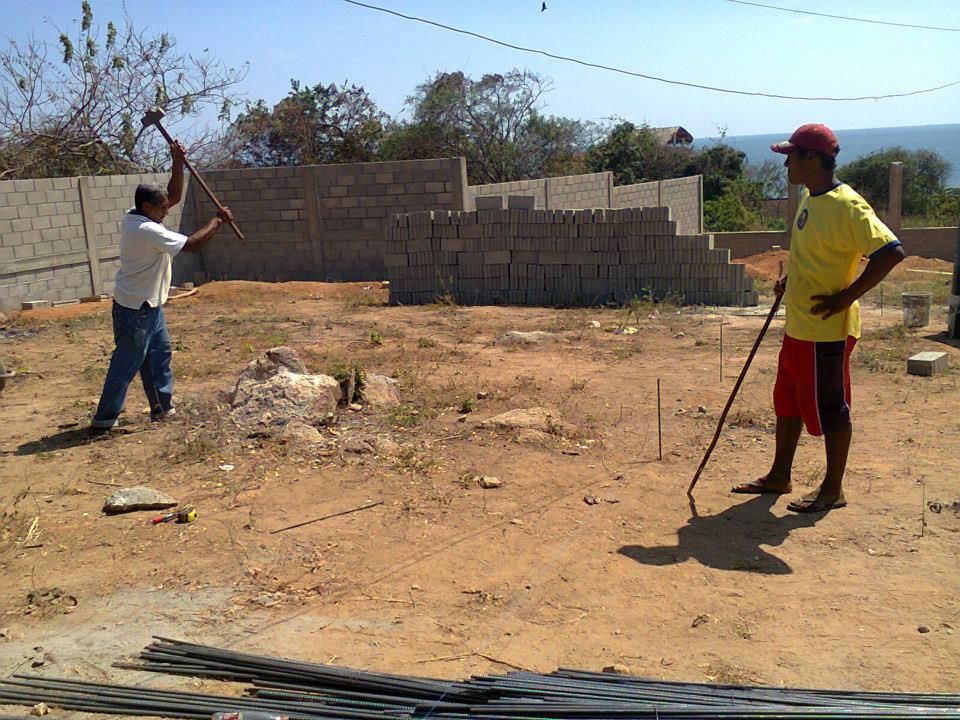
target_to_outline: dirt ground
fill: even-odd
[[[0,396],[0,672],[29,671],[93,679],[180,684],[110,668],[110,662],[136,653],[155,634],[348,666],[439,677],[567,666],[595,669],[620,662],[638,674],[667,679],[922,691],[955,690],[960,676],[960,504],[960,424],[956,412],[960,349],[944,340],[943,275],[911,273],[905,267],[947,272],[948,264],[924,262],[899,268],[885,284],[887,305],[881,318],[876,291],[866,301],[863,338],[853,360],[855,435],[846,484],[850,507],[821,516],[793,516],[784,498],[732,496],[730,485],[765,473],[773,452],[771,393],[783,318],[774,321],[690,505],[685,493],[765,313],[643,306],[638,319],[615,309],[389,307],[380,285],[216,282],[168,305],[180,413],[169,423],[150,424],[141,388],[132,385],[123,431],[91,442],[83,431],[98,397],[112,345],[108,302],[19,314],[0,331],[0,358],[19,373]],[[342,410],[319,446],[296,446],[273,432],[249,433],[230,425],[225,397],[243,367],[264,350],[283,343],[296,349],[313,373],[348,362],[397,378],[404,405],[387,412]],[[99,509],[114,486],[147,484],[197,506],[200,519],[191,525],[150,525],[151,512],[107,517]],[[548,407],[558,420],[545,432],[485,430],[476,423],[508,409]],[[895,300],[900,290],[923,288],[938,291],[930,327],[904,332]],[[813,488],[824,470],[822,443],[804,435],[795,464],[795,491]],[[924,349],[949,351],[954,369],[931,379],[905,375],[905,358]],[[547,330],[561,336],[557,343],[512,348],[492,342],[506,330]],[[396,441],[395,453],[354,454],[343,443],[362,435]],[[383,500],[383,505],[272,535],[282,526]],[[662,395],[662,460],[658,460],[657,379]],[[483,490],[472,474],[496,475],[503,487]],[[625,323],[639,328],[635,335],[608,332]],[[722,380],[718,338],[723,321]]]

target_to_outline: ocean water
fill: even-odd
[[[841,165],[880,149],[899,146],[912,150],[925,149],[935,151],[952,165],[947,181],[947,186],[960,187],[960,124],[935,125],[842,130],[834,129],[842,149],[837,161]],[[789,138],[792,128],[783,133],[724,137],[724,142],[746,153],[749,162],[760,162],[775,155],[769,149],[770,144]],[[718,138],[695,139],[694,146],[701,147],[716,142]]]

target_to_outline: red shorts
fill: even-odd
[[[814,436],[850,429],[851,388],[849,366],[849,358],[856,342],[856,338],[848,337],[846,341],[822,342],[799,340],[785,335],[779,356],[777,377],[774,389],[774,406],[777,417],[801,417],[809,433]]]

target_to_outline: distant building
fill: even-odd
[[[674,127],[652,128],[651,130],[660,144],[665,145],[688,145],[692,143],[694,138],[687,130],[680,126],[672,126]]]

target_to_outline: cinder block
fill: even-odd
[[[949,366],[949,357],[946,352],[929,351],[919,353],[909,358],[907,362],[907,374],[923,376],[931,376],[946,370]]]
[[[30,310],[42,308],[47,308],[51,306],[51,302],[48,300],[30,300],[21,302],[21,310]]]
[[[532,195],[510,195],[508,198],[508,209],[527,210],[534,210],[536,198]]]
[[[480,196],[476,198],[476,211],[499,210],[504,209],[503,197],[498,195],[496,196]]]

